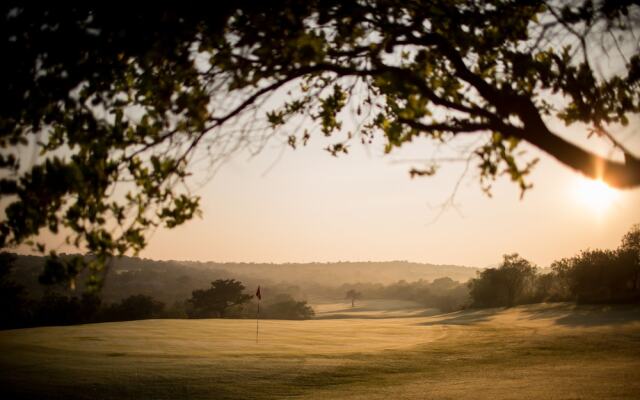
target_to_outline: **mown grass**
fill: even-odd
[[[282,321],[264,321],[262,342],[255,344],[255,321],[151,321],[21,330],[0,333],[0,361],[3,398],[83,399],[194,399],[347,398],[357,399],[436,398],[560,398],[565,399],[636,398],[640,392],[640,316],[637,309],[589,309],[564,306],[519,307],[509,310],[471,311],[436,317],[377,319],[349,319],[296,322]]]

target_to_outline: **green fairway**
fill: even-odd
[[[566,304],[540,305],[501,309],[467,311],[435,316],[416,316],[420,313],[410,306],[403,315],[398,304],[388,310],[374,303],[364,303],[350,311],[344,304],[319,306],[324,319],[305,321],[260,321],[260,342],[255,339],[255,320],[154,320],[26,329],[0,332],[0,381],[5,398],[116,399],[175,399],[350,398],[357,399],[438,398],[552,398],[571,399],[636,398],[640,392],[640,309],[627,307],[576,307]],[[331,320],[332,312],[340,317]]]

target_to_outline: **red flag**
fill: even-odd
[[[260,301],[261,299],[261,294],[260,287],[259,285],[255,295]]]

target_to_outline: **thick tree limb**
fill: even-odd
[[[535,109],[527,111],[523,110],[522,113],[525,118],[525,128],[514,130],[522,133],[514,135],[526,141],[544,151],[562,163],[580,172],[589,178],[602,180],[612,187],[621,188],[631,188],[640,186],[640,161],[627,153],[625,153],[625,162],[620,162],[609,159],[588,151],[562,138],[548,129]]]
[[[623,163],[602,157],[567,141],[548,129],[530,98],[518,95],[507,90],[501,90],[490,85],[467,67],[459,53],[443,37],[431,36],[422,44],[435,45],[453,64],[457,75],[475,88],[487,102],[495,107],[497,112],[502,116],[517,115],[523,123],[525,127],[519,128],[502,123],[496,123],[499,131],[526,141],[544,151],[562,163],[580,172],[589,178],[602,180],[614,188],[630,188],[640,186],[640,160],[627,152],[624,153],[626,159]]]

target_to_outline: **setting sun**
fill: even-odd
[[[615,201],[618,198],[619,192],[609,186],[601,180],[594,180],[581,178],[577,184],[576,195],[581,203],[598,213],[606,211]]]

